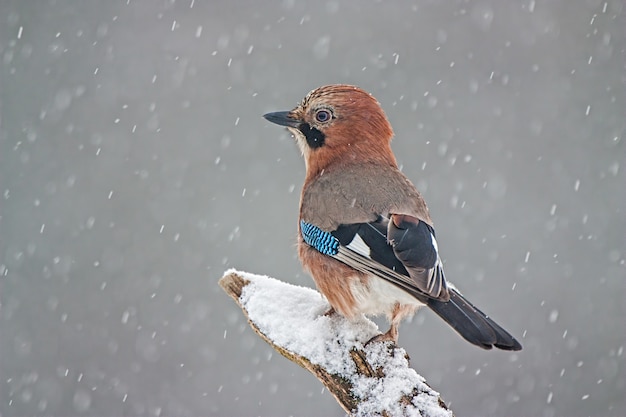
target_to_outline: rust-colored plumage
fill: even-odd
[[[414,313],[419,306],[426,304],[471,342],[485,348],[497,347],[512,350],[520,349],[521,345],[503,329],[474,307],[457,292],[446,285],[433,227],[426,204],[414,186],[399,170],[390,145],[393,131],[381,106],[373,96],[358,87],[346,85],[329,85],[313,90],[291,111],[271,113],[264,116],[270,121],[287,127],[295,137],[306,162],[306,176],[301,195],[298,252],[302,263],[334,310],[349,318],[362,314],[386,314],[391,324],[389,331],[374,339],[397,341],[398,325],[403,318]]]

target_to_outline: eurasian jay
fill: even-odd
[[[403,318],[413,315],[420,306],[427,305],[469,342],[485,349],[521,350],[521,344],[505,330],[473,305],[446,281],[433,226],[425,201],[414,186],[399,169],[390,145],[393,131],[380,105],[373,96],[358,87],[347,85],[329,85],[312,90],[294,110],[264,114],[267,121],[287,127],[295,138],[306,162],[306,176],[301,195],[298,241],[298,253],[303,266],[312,276],[317,287],[330,303],[331,309],[350,319],[360,314],[371,315],[385,314],[390,322],[390,330],[367,341],[397,341],[399,324]]]

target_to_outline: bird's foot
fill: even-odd
[[[330,317],[336,314],[336,313],[335,309],[331,306],[323,315],[323,316]]]
[[[397,327],[393,326],[385,333],[377,335],[373,337],[366,342],[364,346],[368,345],[375,342],[391,342],[395,345],[397,345],[397,341],[398,337]]]

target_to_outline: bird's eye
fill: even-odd
[[[327,110],[320,110],[316,113],[315,117],[317,121],[323,123],[328,121],[331,119],[331,115],[329,111]]]

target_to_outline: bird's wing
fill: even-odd
[[[433,299],[445,302],[449,297],[441,260],[439,256],[433,229],[428,224],[410,216],[392,214],[389,219],[381,216],[375,221],[367,223],[341,224],[336,230],[329,232],[323,230],[312,224],[301,220],[301,232],[305,242],[325,254],[335,258],[359,271],[377,276],[398,286],[422,301]]]
[[[392,247],[396,258],[401,262],[419,289],[427,294],[431,298],[446,302],[449,298],[441,259],[439,255],[434,229],[428,224],[415,217],[408,215],[392,214],[388,224],[387,240]]]
[[[301,220],[300,225],[301,233],[305,242],[323,254],[330,256],[361,272],[381,278],[401,288],[429,307],[449,324],[464,338],[471,343],[485,349],[496,347],[500,349],[516,351],[522,348],[521,344],[509,333],[476,307],[452,287],[447,287],[432,227],[411,217],[400,215],[391,215],[391,220],[380,216],[375,222],[341,225],[334,231],[325,231],[310,223]]]

